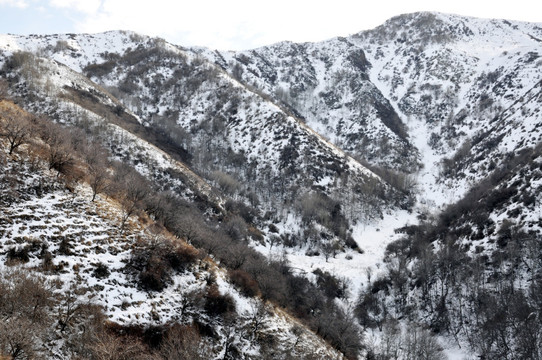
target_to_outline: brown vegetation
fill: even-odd
[[[110,164],[98,158],[102,156],[92,143],[85,145],[77,131],[55,125],[45,118],[33,117],[30,123],[35,130],[36,137],[29,142],[30,152],[47,163],[47,168],[57,170],[57,180],[65,182],[89,179],[92,185],[93,169],[107,167],[107,172],[111,174],[102,185],[95,184],[93,197],[102,190],[122,204],[121,228],[125,226],[129,216],[147,211],[154,220],[179,237],[189,240],[192,244],[214,255],[220,262],[234,270],[244,271],[233,274],[238,284],[246,294],[256,294],[259,290],[263,299],[270,300],[297,315],[310,327],[323,336],[322,320],[314,320],[312,314],[334,313],[335,305],[325,300],[326,296],[306,279],[292,275],[286,261],[269,261],[248,246],[244,241],[249,233],[245,219],[251,219],[251,212],[237,203],[231,208],[240,215],[233,215],[220,225],[212,221],[207,223],[201,209],[175,196],[170,196],[166,193],[157,193],[153,186],[133,169],[121,164]],[[176,242],[161,239],[155,242],[146,239],[135,249],[131,265],[142,288],[152,291],[159,291],[168,286],[173,271],[182,271],[200,259],[200,252]],[[211,285],[205,295],[204,308],[209,315],[224,316],[235,312],[234,300],[227,294],[220,294]],[[360,349],[359,337],[347,338],[346,342],[339,340],[340,332],[326,331],[323,337],[351,356]],[[335,316],[325,320],[327,327],[338,329],[350,322],[346,317]],[[62,328],[69,329],[74,312],[67,300],[65,316],[62,320]],[[102,277],[106,272],[100,271],[95,274]],[[70,251],[67,243],[66,252]]]

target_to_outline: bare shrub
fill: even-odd
[[[53,294],[47,286],[45,280],[34,274],[28,273],[15,269],[3,271],[0,280],[0,321],[0,354],[7,354],[13,359],[24,359],[37,357],[40,346],[45,340],[50,322],[50,312],[54,302]]]
[[[182,271],[199,260],[202,254],[194,248],[178,241],[174,241],[164,237],[156,237],[140,239],[133,251],[130,266],[137,271],[139,271],[139,282],[141,287],[146,290],[153,291],[161,291],[167,286],[171,279],[171,274],[173,270]]]
[[[242,270],[229,270],[228,273],[231,281],[245,296],[252,297],[256,296],[259,292],[258,284],[246,271]]]
[[[436,360],[443,360],[447,358],[443,351],[443,349],[435,338],[431,334],[428,330],[419,327],[414,325],[411,325],[404,334],[404,343],[403,350],[405,358]]]
[[[98,360],[149,360],[153,359],[144,345],[136,338],[128,336],[119,336],[105,331],[99,334],[92,344],[91,347],[92,358]]]
[[[123,229],[129,217],[138,213],[143,208],[144,202],[150,191],[150,187],[146,179],[130,167],[124,164],[116,163],[114,180],[117,187],[116,194],[121,204],[122,211],[121,220],[121,229]]]
[[[108,171],[108,166],[109,166],[106,152],[102,147],[95,143],[89,145],[84,154],[85,160],[88,166],[88,170],[89,184],[93,193],[91,201],[95,201],[97,194],[98,194],[106,190],[110,183],[111,177]]]
[[[0,79],[0,101],[8,98],[9,94],[9,87],[8,82],[4,79]]]
[[[232,239],[237,241],[246,239],[248,232],[247,225],[245,221],[239,216],[234,215],[228,218],[223,225],[222,228],[227,235]]]
[[[406,328],[402,329],[396,321],[388,321],[383,328],[382,340],[378,346],[369,347],[368,352],[374,359],[386,359],[390,358],[411,359],[443,360],[447,358],[435,337],[433,337],[429,331],[422,328],[416,324],[407,324]]]
[[[93,276],[97,278],[105,278],[109,277],[110,273],[110,271],[107,265],[101,262],[97,264],[96,267],[93,272]]]
[[[58,254],[70,256],[68,255],[73,255],[73,249],[74,247],[73,240],[69,235],[67,236],[63,236],[59,244],[58,250]]]
[[[29,249],[26,245],[22,247],[13,247],[8,250],[7,257],[7,262],[10,264],[18,263],[20,262],[25,263],[29,261]]]
[[[40,135],[43,141],[48,145],[47,154],[49,169],[54,169],[58,171],[58,173],[67,173],[70,168],[74,163],[74,151],[70,144],[71,134],[68,130],[53,122],[47,119],[38,119]]]
[[[221,190],[230,195],[235,195],[241,188],[241,184],[234,178],[230,175],[220,171],[213,172],[211,177],[215,180]]]
[[[68,42],[65,40],[58,40],[55,45],[54,50],[55,52],[59,52],[64,51],[70,48]]]
[[[246,222],[251,223],[253,222],[257,215],[257,210],[254,208],[243,203],[243,202],[239,201],[227,200],[225,206],[227,210],[232,213],[238,215],[246,221]]]
[[[212,316],[226,315],[226,314],[235,312],[236,307],[234,299],[228,294],[220,294],[217,284],[212,284],[206,288],[207,290],[205,294],[205,301],[204,308],[207,313]]]
[[[328,272],[322,270],[318,268],[312,272],[317,276],[317,285],[323,290],[327,297],[331,299],[336,298],[343,298],[347,295],[348,289],[347,284],[345,280],[339,279]]]
[[[196,328],[193,326],[181,325],[175,325],[169,329],[163,343],[161,344],[159,352],[163,359],[168,360],[184,359],[203,360],[208,358],[212,352],[211,348],[200,335]]]
[[[348,234],[349,224],[343,213],[340,201],[331,198],[325,194],[317,192],[303,194],[297,202],[296,207],[300,214],[305,225],[309,225],[318,223],[330,230],[333,234],[342,239],[346,239],[349,235]]]
[[[17,51],[4,62],[3,71],[10,72],[22,68],[22,67],[31,63],[34,61],[34,56],[32,53],[25,51]]]

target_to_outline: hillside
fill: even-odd
[[[153,191],[137,174],[117,163],[110,163],[112,176],[96,195],[93,154],[86,144],[70,145],[77,134],[64,130],[45,119],[36,119],[10,102],[1,101],[2,129],[9,129],[8,119],[15,117],[21,122],[30,121],[26,130],[40,137],[27,136],[14,153],[6,156],[2,150],[1,213],[0,234],[2,273],[0,311],[5,321],[0,329],[0,352],[15,358],[99,358],[118,350],[118,356],[134,356],[138,358],[176,358],[181,355],[193,358],[237,358],[241,353],[250,358],[278,358],[286,354],[305,358],[308,353],[331,358],[342,358],[301,323],[279,308],[256,297],[257,285],[248,285],[242,271],[230,272],[152,220],[139,202],[149,202],[151,198],[135,194],[135,184],[149,193]],[[22,292],[34,291],[38,297],[36,302],[18,304]],[[51,127],[63,136],[61,142],[52,142],[46,132]],[[61,151],[67,162],[51,164],[53,154],[57,154]],[[27,313],[29,307],[34,306],[34,315]],[[39,318],[34,317],[37,309],[42,313]],[[122,183],[114,178],[122,174]]]
[[[4,135],[6,170],[22,172],[40,183],[51,183],[53,194],[25,188],[20,203],[4,210],[9,221],[3,221],[3,256],[17,256],[22,248],[12,245],[63,231],[55,226],[77,208],[84,214],[67,233],[81,234],[80,224],[92,229],[86,247],[64,259],[51,238],[52,254],[69,267],[80,263],[87,275],[78,275],[83,286],[99,285],[91,274],[102,261],[89,255],[107,234],[112,276],[100,280],[101,290],[93,294],[113,321],[121,325],[136,316],[143,327],[191,321],[173,316],[172,309],[199,301],[171,295],[172,289],[198,287],[209,293],[208,275],[215,270],[218,293],[252,308],[263,301],[273,308],[269,324],[279,323],[279,313],[288,314],[280,325],[313,333],[293,356],[307,357],[312,346],[335,357],[322,339],[348,358],[442,358],[474,355],[489,358],[540,358],[542,341],[540,192],[542,73],[540,50],[542,24],[480,19],[426,12],[396,16],[375,29],[318,43],[280,43],[243,52],[212,51],[204,48],[184,48],[159,39],[124,31],[99,34],[0,36],[0,92],[31,113],[29,119],[52,120],[75,137],[70,146],[89,141],[101,149],[97,160],[84,160],[89,171],[64,185],[32,163],[32,145],[10,146],[9,136]],[[154,238],[149,229],[159,228],[167,248],[179,241],[196,255],[197,261],[163,278],[152,272],[147,285],[134,287],[128,268],[140,238]],[[265,345],[256,335],[234,337],[235,348],[247,356],[286,356],[289,342],[298,345],[298,330],[287,330],[285,336]],[[205,325],[214,329],[214,336],[198,328],[198,335],[213,343],[215,357],[225,356],[228,331],[247,325],[238,308],[229,328],[210,317]],[[106,171],[108,182],[126,183],[132,197],[121,196],[101,184],[98,174]],[[50,147],[57,144],[49,131],[37,136]],[[73,170],[56,164],[59,179]],[[127,295],[141,299],[123,309]],[[128,289],[107,291],[117,281]],[[73,193],[70,207],[64,204],[67,190]],[[498,318],[484,311],[487,306],[497,310]],[[135,265],[131,271],[145,271],[146,265]],[[28,215],[29,207],[41,216]]]
[[[433,193],[449,193],[449,199],[431,199],[440,204],[458,200],[470,185],[487,176],[492,156],[502,159],[504,153],[535,145],[541,138],[538,132],[536,104],[540,96],[540,62],[539,48],[541,35],[540,25],[498,20],[486,20],[434,13],[416,13],[395,17],[376,29],[360,33],[348,38],[337,38],[321,43],[294,44],[284,43],[240,53],[202,52],[208,57],[245,83],[258,87],[271,96],[287,103],[304,117],[309,125],[349,152],[373,165],[417,175],[423,189],[431,188]],[[468,168],[457,169],[449,154],[454,152],[476,154]],[[442,164],[446,165],[444,176],[436,178]],[[520,130],[512,125],[522,123]],[[434,183],[448,183],[444,187]]]
[[[24,89],[34,92],[40,109],[51,108],[47,113],[54,114],[58,104],[50,104],[46,94],[49,90],[61,95],[62,102],[72,103],[103,116],[103,111],[111,113],[108,120],[145,139],[178,159],[239,202],[258,208],[255,215],[259,226],[269,226],[268,215],[280,230],[281,241],[299,246],[304,244],[295,238],[309,238],[312,246],[321,247],[330,242],[318,235],[322,232],[341,247],[356,246],[350,239],[349,226],[358,222],[368,223],[393,209],[411,207],[411,194],[403,184],[387,183],[310,128],[298,117],[252,88],[247,88],[204,59],[159,40],[140,37],[130,34],[110,33],[112,43],[128,43],[132,45],[115,53],[106,52],[96,55],[94,48],[84,45],[89,41],[83,35],[79,45],[77,38],[73,39],[72,56],[80,61],[78,65],[73,65],[74,60],[66,61],[73,69],[64,68],[58,62],[50,66],[63,68],[52,71],[48,65],[42,70],[51,72],[44,88]],[[69,41],[54,36],[38,40],[39,47],[51,58],[62,60],[55,43]],[[287,223],[316,223],[308,229],[312,234],[289,230],[283,225]],[[329,209],[320,214],[312,214],[311,205],[319,202]],[[93,88],[82,74],[72,71],[81,68],[90,80],[100,83],[99,89]],[[32,47],[23,40],[19,46],[23,49]],[[127,107],[127,111],[114,108],[121,104]],[[70,74],[58,78],[53,72]],[[285,213],[294,214],[290,221]],[[105,103],[106,109],[95,109]],[[331,213],[335,206],[338,210],[335,215]],[[11,81],[19,80],[12,76]],[[27,87],[23,81],[20,86]]]
[[[469,187],[484,178],[510,153],[516,153],[524,148],[536,146],[541,139],[538,125],[540,116],[537,109],[540,97],[540,45],[541,29],[539,25],[501,20],[485,20],[433,13],[420,13],[393,18],[379,28],[353,36],[355,41],[366,46],[368,57],[373,65],[371,79],[391,101],[409,125],[416,146],[424,156],[425,169],[421,177],[427,186],[430,177],[437,173],[436,162],[441,166],[437,183],[445,183],[453,192],[447,202],[451,202],[461,197]],[[415,37],[413,29],[420,29]],[[412,29],[404,32],[398,29]]]
[[[363,48],[354,44],[351,39],[339,38],[322,43],[308,43],[302,44],[284,43],[240,53],[222,52],[202,52],[198,49],[193,49],[197,53],[201,53],[229,72],[240,81],[255,87],[264,92],[280,103],[285,104],[299,114],[309,126],[352,155],[369,163],[409,173],[415,171],[419,166],[417,150],[411,144],[404,124],[389,101],[369,79],[372,64],[368,61]]]

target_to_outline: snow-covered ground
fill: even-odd
[[[118,202],[100,195],[95,202],[91,202],[92,192],[88,185],[80,184],[70,191],[57,181],[56,174],[41,170],[36,172],[21,165],[10,164],[7,166],[22,166],[27,174],[25,182],[18,191],[24,194],[24,187],[29,188],[29,195],[7,207],[0,207],[0,267],[20,267],[42,271],[45,277],[61,283],[55,290],[76,297],[75,303],[93,303],[101,306],[109,320],[124,325],[159,325],[174,322],[187,323],[193,318],[207,317],[205,313],[196,313],[184,311],[187,299],[194,301],[194,295],[204,291],[209,278],[215,276],[220,293],[233,296],[239,318],[235,338],[227,341],[236,341],[246,355],[259,356],[258,347],[252,342],[240,336],[241,327],[250,325],[255,316],[260,316],[260,332],[279,338],[282,349],[310,349],[326,358],[341,359],[340,355],[294,319],[269,303],[265,312],[256,313],[263,302],[256,298],[247,298],[228,282],[227,272],[206,259],[196,264],[190,269],[172,274],[172,282],[162,291],[145,291],[138,285],[137,278],[127,267],[139,240],[147,238],[160,241],[160,237],[172,235],[154,233],[148,221],[131,217],[125,229],[120,228],[122,214]],[[23,246],[29,248],[29,262],[18,264],[7,261],[9,249],[21,250]],[[52,255],[52,263],[44,267],[41,252],[44,248]],[[46,193],[38,196],[31,195],[31,189],[38,185],[47,187]],[[224,336],[221,326],[217,326],[218,337]],[[97,273],[99,267],[107,269],[106,273]]]

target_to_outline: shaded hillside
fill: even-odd
[[[540,217],[541,206],[539,196],[542,184],[542,145],[508,157],[491,175],[472,188],[459,202],[450,205],[432,221],[424,222],[397,230],[405,235],[402,239],[391,243],[386,247],[386,275],[374,279],[360,295],[357,307],[358,318],[364,326],[381,328],[401,318],[424,324],[437,333],[451,334],[459,344],[466,345],[482,357],[536,359],[542,355],[542,312],[542,223]]]

